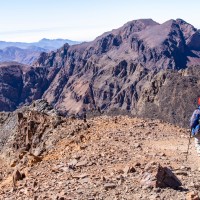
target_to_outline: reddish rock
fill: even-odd
[[[148,163],[144,170],[145,171],[142,175],[142,179],[141,182],[142,186],[147,187],[153,188],[154,187],[164,188],[168,187],[176,189],[182,185],[182,184],[180,181],[173,173],[168,167],[163,167],[158,163]]]
[[[200,200],[199,196],[197,192],[192,191],[192,192],[187,193],[186,198],[186,200]]]

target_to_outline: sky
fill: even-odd
[[[144,18],[151,18],[155,21],[162,23],[170,19],[175,19],[179,18],[183,19],[197,28],[200,29],[200,18],[199,14],[200,2],[199,0],[0,0],[0,41],[34,42],[44,38],[54,39],[58,38],[69,39],[77,41],[88,41],[92,40],[103,33],[111,30],[120,27],[127,22],[132,20]]]

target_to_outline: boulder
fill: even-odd
[[[24,173],[20,173],[19,170],[16,169],[13,173],[12,177],[13,179],[13,185],[15,188],[17,181],[22,180],[24,177],[25,179],[25,174]]]
[[[154,162],[147,164],[144,170],[146,171],[142,174],[141,181],[142,186],[146,188],[157,188],[157,187],[161,188],[165,188],[169,187],[175,189],[179,188],[182,184],[172,171],[172,170],[167,167],[162,167],[159,163],[155,163]]]

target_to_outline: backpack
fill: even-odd
[[[192,121],[191,125],[192,133],[193,138],[194,137],[200,134],[200,114],[195,114],[195,115]]]
[[[192,136],[195,137],[195,136],[199,135],[200,131],[200,126],[198,124],[196,127],[192,129]]]
[[[195,114],[195,115],[191,123],[191,128],[193,129],[194,127],[195,129],[198,124],[199,126],[200,118],[200,114]]]

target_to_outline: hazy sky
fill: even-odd
[[[160,23],[172,19],[181,18],[192,24],[197,28],[200,28],[200,0],[0,0],[0,40],[9,41],[22,41],[29,42],[36,41],[42,38],[51,38],[49,39],[62,38],[83,41],[91,40],[104,32],[120,27],[125,23],[132,20],[142,18],[151,18]]]

